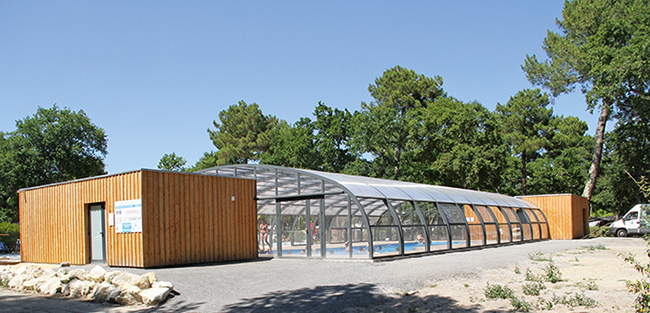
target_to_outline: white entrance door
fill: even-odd
[[[90,216],[90,232],[91,244],[92,260],[105,260],[105,217],[105,210],[102,204],[94,204],[89,206]]]

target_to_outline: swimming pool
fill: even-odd
[[[392,243],[388,244],[375,244],[375,254],[395,252],[398,250],[398,243]],[[304,255],[306,252],[304,247],[298,248],[299,247],[292,248],[282,246],[283,254],[292,255]],[[424,252],[425,245],[417,242],[404,243],[404,251],[420,250]],[[349,253],[345,247],[336,247],[334,248],[327,248],[327,255],[348,255]],[[367,254],[367,244],[362,243],[353,244],[353,254]],[[431,246],[447,245],[447,242],[432,242]],[[312,252],[315,254],[320,253],[320,248],[314,248]],[[460,241],[453,243],[465,243]],[[319,247],[319,245],[314,245],[314,247]]]

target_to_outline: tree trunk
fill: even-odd
[[[609,117],[611,102],[604,102],[601,108],[601,113],[598,120],[595,137],[595,145],[593,158],[591,166],[588,175],[585,187],[582,196],[590,200],[592,196],[596,181],[599,171],[600,164],[602,157],[603,146],[604,142],[604,138],[606,123]]]
[[[401,147],[398,146],[396,149],[394,160],[395,160],[394,175],[394,179],[397,180],[399,179],[399,163],[401,155]]]
[[[521,165],[522,185],[522,195],[527,195],[527,175],[525,157],[526,152],[524,149],[521,154]]]

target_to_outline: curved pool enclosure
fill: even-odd
[[[280,257],[345,258],[374,258],[426,253],[447,250],[544,239],[549,239],[549,227],[545,216],[535,205],[523,200],[499,194],[463,189],[308,170],[256,164],[218,166],[196,172],[202,174],[255,179],[257,183],[258,237],[260,253],[272,253]],[[260,236],[259,227],[261,219],[268,223],[268,237]]]

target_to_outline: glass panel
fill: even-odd
[[[450,224],[457,223],[465,223],[465,216],[458,206],[454,204],[443,203],[439,203],[438,206],[444,213],[446,216]]]
[[[426,220],[426,225],[445,225],[444,220],[433,202],[416,202],[416,203],[422,212]]]
[[[400,255],[399,248],[399,240],[398,227],[384,226],[372,226],[371,228],[373,235],[373,243],[375,251],[374,257],[396,255]],[[359,254],[367,253],[367,247],[358,247],[360,248],[355,248],[354,253]]]
[[[491,244],[495,244],[499,243],[497,233],[498,235],[497,225],[495,224],[485,224],[486,234],[486,242],[489,246]]]
[[[447,228],[446,226],[429,226],[430,233],[429,234],[431,242],[430,247],[430,251],[440,250],[444,250],[448,249],[448,245]]]
[[[545,223],[543,224],[541,224],[542,232],[542,239],[549,239],[548,225]]]
[[[510,229],[506,219],[502,212],[500,208],[498,207],[491,206],[490,208],[494,214],[496,218],[498,225],[501,243],[510,242],[511,242]]]
[[[475,207],[478,211],[482,218],[485,223],[495,223],[495,221],[493,217],[492,216],[491,211],[488,207],[484,206],[475,205]]]
[[[466,226],[464,225],[451,225],[450,227],[452,242],[452,248],[462,248],[467,247],[467,233]]]
[[[353,208],[352,225],[352,238],[351,243],[347,247],[344,243],[344,251],[348,253],[348,257],[351,250],[352,252],[352,258],[368,259],[368,253],[357,253],[360,247],[366,247],[367,249],[369,239],[368,232],[362,217],[359,209],[355,207]]]
[[[426,251],[426,238],[425,234],[426,228],[419,226],[403,226],[404,237],[404,253],[407,254],[417,253],[421,253]]]
[[[282,236],[283,240],[282,247],[282,252],[283,256],[299,256],[306,257],[307,235],[305,230],[307,222],[305,216],[306,215],[282,215]]]
[[[391,201],[391,204],[395,210],[400,220],[401,226],[410,225],[425,225],[420,219],[414,207],[410,201]]]
[[[484,234],[483,233],[483,229],[481,226],[480,220],[470,205],[464,205],[464,209],[467,222],[469,226],[470,234],[471,246],[479,246],[484,244],[483,239]]]

